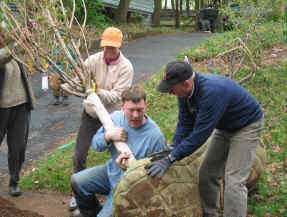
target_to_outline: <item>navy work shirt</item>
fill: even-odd
[[[194,91],[191,97],[178,98],[178,104],[179,110],[177,127],[172,146],[175,149],[170,153],[177,161],[191,154],[204,144],[215,128],[218,129],[231,132],[242,128],[258,120],[263,117],[263,113],[257,100],[245,89],[235,81],[225,76],[212,74],[203,74],[195,73],[194,84]]]

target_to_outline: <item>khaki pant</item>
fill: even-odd
[[[262,117],[261,119],[241,129],[234,132],[228,132],[220,130],[216,130],[207,149],[206,154],[200,167],[199,176],[199,190],[203,208],[203,211],[206,216],[217,216],[216,212],[219,207],[220,186],[218,182],[219,179],[224,177],[225,184],[224,197],[224,217],[245,217],[247,214],[247,195],[248,193],[246,185],[252,164],[256,151],[256,147],[259,142],[264,125],[264,120]]]

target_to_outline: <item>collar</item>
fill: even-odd
[[[107,65],[109,65],[117,61],[119,58],[121,54],[121,52],[118,53],[118,55],[112,58],[106,57],[105,52],[104,53],[104,59]]]
[[[191,92],[190,93],[187,97],[189,99],[191,99],[194,93],[195,89],[195,72],[194,72],[192,77],[193,81],[193,87]]]

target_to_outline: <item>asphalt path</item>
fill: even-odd
[[[67,143],[75,136],[79,127],[82,110],[82,99],[74,96],[68,98],[69,105],[63,105],[55,106],[51,104],[53,97],[51,90],[44,92],[41,89],[41,74],[35,74],[32,79],[32,84],[37,101],[36,109],[32,111],[31,118],[29,138],[26,154],[26,160],[25,165],[29,162],[42,156],[46,153]],[[210,33],[177,33],[175,34],[169,34],[150,36],[125,43],[122,48],[123,53],[132,63],[134,67],[135,73],[134,83],[146,80],[154,73],[158,71],[161,67],[169,61],[174,60],[179,52],[186,48],[191,47],[201,42],[206,37],[210,36]],[[0,148],[0,174],[7,174],[8,170],[7,157],[7,146],[5,140]]]

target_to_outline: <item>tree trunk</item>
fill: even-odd
[[[190,14],[190,0],[186,0],[186,9],[187,15],[189,18]]]
[[[175,24],[176,28],[179,28],[180,27],[180,23],[179,10],[179,0],[175,0],[175,8],[176,6],[175,11]]]
[[[175,5],[174,1],[176,0],[171,0],[171,5],[173,10],[175,10]]]
[[[203,8],[204,8],[204,0],[200,0],[200,9]]]
[[[117,9],[117,13],[115,18],[117,23],[126,23],[127,21],[127,17],[130,1],[131,0],[120,0],[120,2]]]
[[[199,5],[199,0],[195,0],[195,10],[198,11],[200,6]]]
[[[180,14],[182,14],[183,8],[183,0],[180,0],[179,4],[180,2]]]
[[[160,26],[160,19],[161,5],[161,3],[162,5],[161,0],[154,0],[154,11],[152,17],[152,24],[155,26]]]
[[[167,4],[168,0],[165,0],[164,9],[167,9]]]

